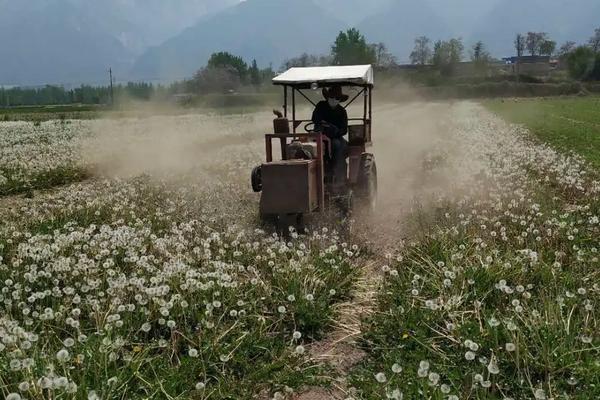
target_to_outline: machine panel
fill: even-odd
[[[260,204],[260,209],[262,214],[276,214],[309,213],[315,211],[318,207],[318,178],[317,169],[318,163],[314,160],[288,160],[266,163],[262,165],[262,177],[263,189]]]

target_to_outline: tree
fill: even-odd
[[[486,50],[484,43],[482,41],[478,41],[473,47],[471,51],[471,60],[474,64],[477,70],[486,70],[491,59],[490,53]]]
[[[214,66],[204,68],[197,72],[190,83],[190,86],[192,90],[202,93],[209,93],[220,92],[225,93],[237,90],[241,85],[241,81],[238,70],[229,65],[224,67]]]
[[[237,71],[238,77],[243,81],[247,75],[248,71],[248,67],[242,58],[231,54],[227,52],[219,52],[217,53],[213,53],[209,59],[207,64],[207,68],[212,69],[212,68],[221,69],[228,69],[228,67],[231,67]]]
[[[410,55],[410,59],[413,64],[424,65],[430,62],[432,55],[432,51],[430,47],[431,42],[429,38],[425,36],[420,36],[415,39],[415,46],[413,50]]]
[[[560,47],[557,54],[559,58],[563,59],[564,58],[573,51],[576,47],[576,43],[572,41],[568,41],[561,45]]]
[[[525,45],[531,56],[535,56],[540,54],[543,43],[547,41],[547,34],[543,32],[528,32],[526,40]]]
[[[251,66],[249,70],[250,82],[251,84],[255,86],[259,86],[260,85],[262,81],[261,77],[261,73],[257,65],[257,63],[255,59],[254,59]]]
[[[331,52],[334,64],[339,65],[370,64],[374,64],[376,61],[376,54],[373,48],[367,44],[365,37],[355,28],[351,28],[345,32],[341,31],[337,37],[332,47]]]
[[[448,41],[437,41],[434,45],[433,63],[440,71],[444,75],[452,75],[454,72],[457,64],[462,60],[463,56],[464,46],[461,38],[456,39],[452,39]]]
[[[522,57],[526,46],[526,41],[525,37],[521,34],[517,34],[516,38],[515,39],[514,44],[516,51],[516,53],[518,58]]]
[[[589,39],[589,45],[595,53],[600,51],[600,28],[596,28],[595,31],[594,35]]]
[[[490,56],[489,52],[485,49],[485,45],[482,41],[478,41],[473,47],[472,49],[471,56],[471,60],[474,62],[483,62],[487,63],[491,57]]]
[[[376,65],[380,67],[389,67],[395,65],[397,62],[396,57],[391,54],[388,50],[385,44],[381,42],[370,45],[375,53]]]
[[[600,79],[600,54],[596,53],[591,47],[581,46],[570,53],[567,58],[567,64],[570,75],[575,79],[582,80],[587,80]]]
[[[268,67],[264,69],[260,70],[261,80],[263,82],[270,81],[275,75],[272,64],[269,64],[269,67]]]
[[[283,63],[281,69],[286,70],[295,67],[322,66],[332,65],[332,57],[328,55],[313,55],[306,53],[300,54],[300,56],[288,59]]]
[[[514,44],[517,56],[516,67],[516,72],[517,82],[521,81],[520,80],[520,62],[525,50],[526,44],[526,38],[521,33],[517,34],[515,39]]]
[[[452,63],[456,64],[462,61],[463,58],[464,46],[461,38],[454,38],[449,41],[450,53],[450,58]]]
[[[543,55],[547,56],[551,56],[555,53],[557,43],[555,41],[549,40],[544,40],[540,45],[540,54]]]

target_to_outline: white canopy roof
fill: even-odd
[[[315,67],[294,67],[272,79],[274,84],[286,84],[293,85],[298,84],[325,83],[340,83],[344,82],[362,85],[373,85],[374,81],[373,74],[373,69],[371,65],[358,65],[354,66],[337,66]]]

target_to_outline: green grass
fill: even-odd
[[[123,102],[117,103],[114,108],[108,105],[97,105],[75,104],[35,106],[0,107],[0,122],[17,121],[40,121],[72,119],[94,119],[108,116],[113,118],[132,117],[151,115],[175,115],[193,112],[223,114],[223,115],[252,113],[263,110],[269,110],[281,103],[281,92],[254,93],[240,93],[232,95],[224,94],[210,94],[198,97],[185,104],[179,104],[169,101],[145,101]]]
[[[90,172],[85,167],[71,166],[61,166],[54,169],[39,172],[30,176],[28,181],[24,181],[20,179],[13,179],[13,176],[21,176],[12,170],[0,168],[0,173],[9,177],[4,183],[0,185],[0,196],[24,194],[31,194],[31,190],[39,190],[55,188],[55,187],[85,180],[91,176]]]
[[[582,98],[557,98],[506,100],[495,100],[484,103],[489,109],[511,122],[523,124],[533,132],[538,138],[563,151],[575,151],[584,157],[596,167],[600,167],[600,97],[586,97]]]
[[[67,105],[28,106],[0,108],[0,122],[17,121],[40,121],[73,119],[92,119],[100,117],[103,113],[107,111],[107,106],[102,105],[69,104]]]
[[[65,113],[89,111],[98,111],[106,108],[106,106],[100,105],[71,104],[70,104],[65,105],[57,105],[35,106],[20,106],[4,108],[0,108],[0,113],[5,114],[16,114],[25,113],[29,114],[50,113]]]

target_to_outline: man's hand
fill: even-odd
[[[323,128],[324,132],[325,133],[334,138],[338,136],[340,129],[336,126],[326,121],[322,120],[319,125]]]

